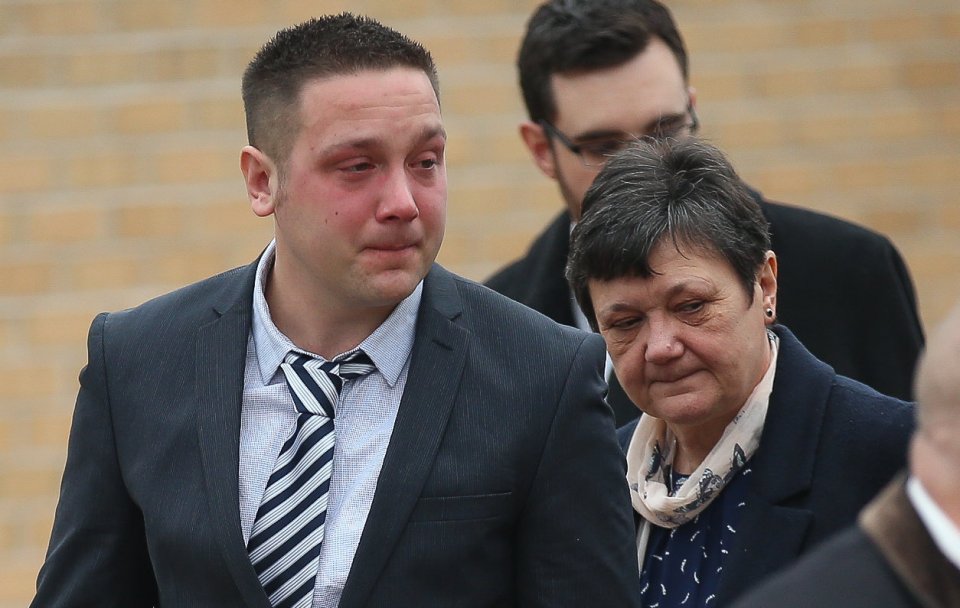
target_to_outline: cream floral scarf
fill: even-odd
[[[631,439],[627,453],[627,477],[634,509],[642,516],[638,537],[638,558],[641,569],[652,524],[672,529],[692,520],[707,507],[751,457],[759,445],[774,380],[779,342],[777,335],[768,330],[771,358],[768,369],[741,409],[725,429],[720,439],[700,465],[682,485],[674,495],[670,495],[670,476],[676,445],[674,436],[662,420],[646,415],[642,415]]]

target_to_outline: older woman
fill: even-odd
[[[777,265],[764,216],[724,156],[709,144],[691,139],[638,142],[608,162],[586,195],[582,219],[573,231],[567,276],[588,319],[603,336],[619,382],[644,415],[619,432],[627,450],[628,482],[639,523],[637,536],[640,582],[646,605],[652,608],[721,606],[835,531],[853,522],[858,511],[902,467],[913,422],[913,407],[839,375],[808,352],[786,327],[776,324]]]

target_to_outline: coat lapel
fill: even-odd
[[[359,607],[365,605],[403,530],[430,472],[457,394],[465,364],[470,336],[469,330],[455,323],[461,312],[455,281],[451,275],[435,264],[425,281],[408,376],[391,439],[384,460],[374,498],[340,603],[341,608]]]
[[[780,339],[776,378],[760,445],[753,458],[752,476],[740,521],[737,546],[732,553],[739,558],[728,560],[718,591],[718,604],[726,603],[751,584],[795,558],[799,553],[812,520],[812,512],[808,509],[786,506],[789,499],[809,491],[812,485],[818,444],[833,375],[829,367],[812,357],[786,327],[778,326],[774,329]]]
[[[858,523],[903,584],[918,598],[918,605],[933,607],[960,606],[960,571],[943,553],[930,533],[907,494],[906,486],[907,474],[901,474],[884,489],[860,514]]]
[[[569,214],[565,210],[552,222],[542,237],[542,241],[534,246],[540,251],[542,258],[536,273],[540,280],[531,283],[532,290],[529,302],[523,302],[563,325],[576,326],[570,298],[571,292],[565,277],[565,270],[569,252],[570,224]]]
[[[250,605],[266,608],[270,606],[250,561],[241,533],[239,509],[239,444],[243,381],[247,343],[252,321],[252,293],[257,262],[239,271],[214,307],[218,318],[198,330],[196,346],[196,386],[198,410],[198,432],[208,505],[224,559],[239,589]]]

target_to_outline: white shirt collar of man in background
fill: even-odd
[[[919,479],[910,476],[906,484],[906,490],[908,497],[925,527],[944,556],[955,566],[960,570],[960,529],[954,524],[926,491]]]

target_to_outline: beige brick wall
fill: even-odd
[[[27,603],[49,534],[88,324],[95,312],[128,306],[187,282],[255,258],[272,229],[248,210],[238,168],[238,151],[244,142],[238,78],[253,52],[276,29],[314,14],[348,9],[371,14],[425,42],[440,63],[449,145],[450,204],[447,237],[439,259],[456,271],[479,280],[526,248],[532,235],[561,207],[553,186],[532,168],[515,132],[522,110],[512,64],[519,35],[534,0],[311,0],[0,0],[0,333],[0,608]],[[669,2],[687,35],[704,134],[729,151],[745,178],[772,198],[799,203],[861,222],[891,236],[913,270],[925,322],[931,327],[960,295],[960,5],[954,0],[676,0]]]

